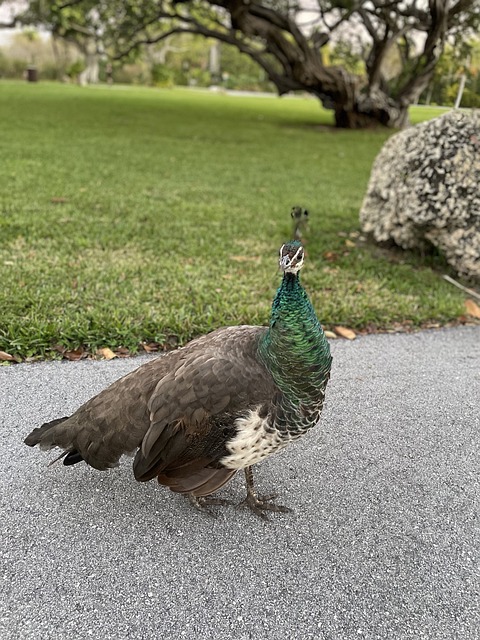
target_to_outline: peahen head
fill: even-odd
[[[304,249],[302,244],[298,241],[291,241],[284,244],[280,249],[279,265],[283,272],[297,274],[302,267],[304,262]]]

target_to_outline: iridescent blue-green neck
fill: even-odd
[[[270,324],[269,330],[259,345],[259,353],[272,375],[277,385],[288,399],[295,404],[315,402],[322,390],[331,365],[331,357],[328,342],[308,297],[299,280],[298,274],[285,273],[272,305]]]

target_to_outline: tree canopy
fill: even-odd
[[[199,34],[234,46],[261,66],[280,94],[292,91],[306,91],[318,97],[327,108],[334,109],[337,126],[363,127],[378,123],[397,127],[406,124],[408,106],[417,100],[429,83],[447,41],[457,47],[477,29],[480,21],[480,0],[201,0],[105,0],[99,3],[88,0],[33,0],[17,18],[25,24],[45,24],[56,36],[80,42],[94,42],[98,52],[108,52],[111,57],[132,57],[143,46],[159,42],[179,33]],[[351,50],[363,58],[365,74],[360,75],[346,65],[329,64],[325,54],[325,47],[339,42],[348,42]]]

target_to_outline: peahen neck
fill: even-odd
[[[315,403],[324,389],[325,381],[331,366],[331,358],[329,345],[312,305],[300,282],[298,274],[285,273],[280,287],[273,302],[269,329],[259,345],[259,353],[272,375],[277,385],[288,400],[294,405]]]

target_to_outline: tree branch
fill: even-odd
[[[411,72],[407,81],[403,88],[397,93],[397,98],[401,103],[410,104],[425,89],[435,68],[435,66],[443,50],[444,42],[447,30],[447,22],[446,3],[442,0],[429,0],[431,25],[425,42],[422,54],[418,56],[416,66]]]
[[[182,17],[183,22],[189,22],[193,25],[189,27],[183,26],[176,26],[161,34],[151,38],[142,38],[133,43],[126,49],[117,54],[113,59],[117,60],[126,56],[132,51],[142,45],[148,45],[155,44],[175,34],[187,33],[201,35],[204,37],[216,39],[236,47],[243,53],[247,54],[261,66],[272,80],[280,77],[276,69],[269,63],[265,59],[262,55],[262,51],[254,49],[241,40],[236,37],[231,33],[217,31],[210,29],[190,18]]]
[[[372,39],[374,43],[380,42],[381,40],[378,32],[375,28],[366,10],[361,7],[358,11],[364,25]]]
[[[70,1],[58,6],[57,8],[60,12],[61,11],[67,8],[81,4],[84,1],[82,0],[70,0]]]
[[[474,0],[459,0],[448,10],[448,25],[452,26],[454,20],[459,14],[470,11],[472,9],[474,9],[474,5],[479,3]]]

